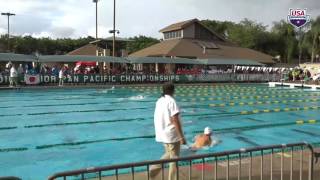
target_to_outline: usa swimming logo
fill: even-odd
[[[307,11],[305,8],[304,10],[300,9],[290,9],[290,11],[288,17],[288,22],[294,26],[298,28],[300,28],[304,26],[309,22],[310,22],[310,15],[307,15]]]

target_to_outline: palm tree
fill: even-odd
[[[320,38],[320,16],[318,17],[317,18],[317,19],[312,22],[311,32],[312,34],[312,43],[311,58],[311,62],[314,62],[314,59],[317,52],[319,52]]]
[[[272,32],[276,33],[278,36],[279,43],[284,43],[285,47],[283,47],[283,51],[282,51],[287,63],[289,63],[294,54],[294,51],[296,47],[297,41],[296,37],[296,33],[294,27],[285,21],[283,20],[279,21],[281,22],[276,22],[273,27],[272,30]]]

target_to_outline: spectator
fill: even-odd
[[[64,74],[64,70],[65,70],[63,66],[59,72],[59,86],[63,86],[64,84],[64,76],[65,78]]]
[[[56,66],[53,66],[51,70],[52,74],[52,75],[57,76],[59,73],[59,71]]]
[[[10,87],[13,87],[18,85],[18,73],[14,65],[13,64],[10,70]]]
[[[29,70],[29,65],[27,64],[25,64],[25,74],[29,74],[30,73]]]
[[[17,71],[18,71],[18,74],[19,76],[24,74],[24,71],[23,66],[24,65],[20,64]]]

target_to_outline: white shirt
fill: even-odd
[[[60,70],[59,73],[59,78],[64,78],[64,74],[62,70]]]
[[[10,72],[10,77],[18,77],[18,74],[15,68],[13,67],[11,67]]]
[[[179,141],[180,139],[176,131],[175,125],[171,122],[170,118],[180,112],[175,100],[171,96],[167,95],[163,97],[159,98],[156,104],[154,115],[154,122],[155,128],[156,140],[157,142],[168,143],[174,143]]]

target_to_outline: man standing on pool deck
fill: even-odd
[[[163,93],[156,103],[154,115],[154,123],[155,127],[156,141],[164,144],[165,154],[160,159],[168,159],[177,158],[180,153],[180,144],[186,144],[182,129],[179,115],[180,111],[173,96],[174,94],[174,85],[171,83],[167,83],[163,85]],[[176,180],[177,176],[175,163],[170,163],[169,172],[169,180]],[[155,177],[159,173],[161,169],[161,165],[155,165],[150,167],[150,174],[151,178]]]
[[[64,69],[65,71],[64,66],[62,66],[59,72],[59,86],[63,86],[64,84]]]

